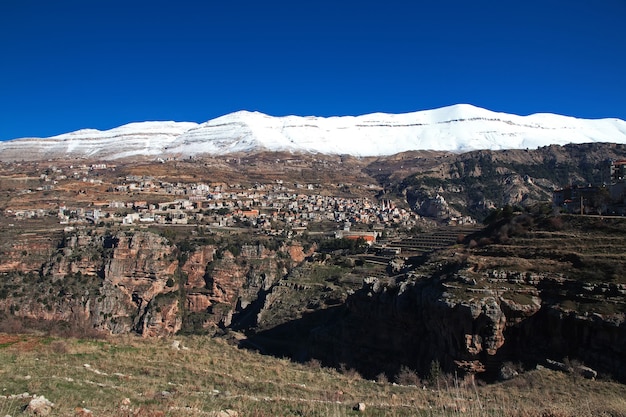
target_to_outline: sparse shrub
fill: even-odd
[[[497,231],[496,236],[496,240],[500,243],[504,243],[508,242],[509,238],[510,225],[504,225]]]
[[[564,363],[566,367],[574,382],[576,382],[581,379],[585,377],[585,369],[589,369],[584,364],[584,363],[576,359],[565,358]],[[593,377],[587,376],[589,379]]]
[[[387,375],[384,373],[382,372],[376,376],[376,382],[380,384],[388,384],[389,382]]]
[[[353,380],[361,379],[361,376],[356,369],[352,368],[348,366],[344,363],[343,362],[340,366],[339,370],[340,372],[348,377]]]
[[[317,359],[313,358],[306,362],[307,367],[308,367],[314,370],[318,370],[322,368],[322,363]]]
[[[64,354],[68,352],[68,347],[66,343],[64,341],[60,340],[56,340],[50,343],[50,348],[52,352],[59,354]]]
[[[550,217],[548,220],[548,226],[550,230],[558,231],[563,229],[563,221],[561,217]]]
[[[76,317],[71,320],[71,322],[53,322],[49,323],[49,328],[48,332],[63,337],[83,338],[92,339],[101,339],[105,337],[105,334],[99,331],[92,326],[88,319],[80,317]]]
[[[413,385],[418,386],[421,384],[421,380],[416,372],[408,367],[403,365],[400,369],[398,373],[395,378],[396,383],[403,385]]]
[[[21,319],[16,317],[12,315],[9,315],[5,317],[0,316],[0,332],[11,333],[11,334],[16,333],[21,333],[25,331],[25,329]]]
[[[435,359],[431,362],[430,367],[428,378],[428,380],[431,385],[437,385],[443,374],[439,361]]]

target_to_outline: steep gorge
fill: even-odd
[[[626,247],[626,224],[623,219],[564,217],[556,231],[544,215],[521,214],[502,221],[478,234],[467,238],[465,244],[433,253],[426,262],[421,261],[408,268],[406,274],[392,279],[369,278],[363,287],[347,300],[342,318],[312,332],[312,355],[334,365],[348,364],[371,378],[380,373],[396,375],[403,365],[417,370],[427,376],[435,361],[448,371],[483,375],[489,379],[499,378],[504,364],[518,364],[526,368],[558,362],[580,362],[604,374],[626,380],[626,282],[620,274],[626,262],[621,255]],[[612,235],[605,247],[592,242],[608,234]],[[587,247],[572,246],[577,236],[588,240]],[[587,252],[585,260],[578,251]]]
[[[132,332],[147,337],[170,335],[180,332],[224,335],[261,351],[300,360],[317,359],[329,365],[351,367],[372,378],[384,372],[390,378],[406,366],[426,376],[435,362],[445,370],[497,377],[505,363],[520,363],[523,368],[546,364],[548,359],[559,362],[578,361],[602,373],[626,380],[626,282],[621,273],[626,267],[626,224],[623,218],[561,215],[554,216],[549,208],[538,207],[535,211],[514,213],[503,209],[490,226],[463,239],[461,243],[420,256],[393,259],[387,267],[367,264],[362,257],[339,251],[317,252],[318,248],[294,238],[276,240],[245,236],[188,234],[182,237],[162,230],[112,230],[96,227],[31,236],[16,236],[1,249],[0,313],[5,324],[12,318],[30,319],[116,334]]]

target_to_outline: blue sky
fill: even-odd
[[[490,110],[521,114],[548,112],[587,118],[626,117],[626,0],[513,0],[317,1],[61,0],[0,0],[0,141],[20,137],[45,137],[84,128],[108,129],[130,122],[148,120],[204,121],[238,110],[260,111],[272,115],[356,115],[375,112],[402,113],[467,102]]]

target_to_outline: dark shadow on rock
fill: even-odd
[[[340,305],[303,314],[300,318],[281,324],[272,328],[248,333],[246,338],[239,343],[240,347],[257,350],[261,353],[278,357],[287,357],[298,362],[305,362],[311,359],[317,359],[327,363],[323,358],[314,356],[311,341],[311,335],[318,329],[323,328],[339,320],[346,314],[346,306]]]

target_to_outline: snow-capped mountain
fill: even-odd
[[[173,142],[184,133],[198,126],[195,122],[140,122],[125,125],[105,131],[86,129],[47,138],[26,138],[0,142],[0,160],[34,160],[69,157],[108,159],[117,159],[136,156],[156,156],[163,153],[163,149]]]
[[[105,131],[83,130],[43,139],[29,138],[0,142],[0,160],[11,160],[74,157],[89,157],[101,159],[116,159],[135,156],[185,156],[205,154],[220,155],[238,152],[273,151],[307,152],[329,154],[349,154],[357,156],[382,156],[410,150],[441,150],[459,152],[481,149],[509,149],[532,148],[552,144],[599,142],[626,143],[626,122],[619,119],[589,120],[551,114],[537,114],[522,116],[494,112],[469,105],[461,104],[442,108],[403,114],[391,114],[377,113],[359,116],[327,117],[303,117],[297,116],[275,117],[256,112],[241,111],[223,116],[201,124],[185,122],[152,122],[134,123]]]

